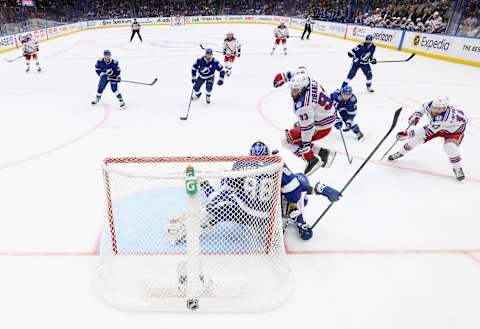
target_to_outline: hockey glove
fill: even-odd
[[[223,79],[220,79],[217,83],[218,87],[219,86],[223,85],[224,82]]]
[[[420,117],[419,117],[415,114],[411,115],[408,121],[409,124],[414,126],[417,125],[420,119]]]
[[[340,197],[342,197],[342,193],[322,183],[318,182],[315,187],[315,193],[318,195],[322,195],[328,198],[330,202],[334,202],[339,201]]]
[[[371,59],[371,64],[375,65],[376,63],[377,65],[377,60],[374,58]]]
[[[342,120],[337,118],[335,122],[335,128],[339,130],[342,128],[343,124]]]

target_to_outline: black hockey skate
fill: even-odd
[[[403,157],[403,154],[399,152],[396,152],[396,153],[389,155],[388,158],[389,161],[393,161],[402,157]]]
[[[357,136],[357,140],[360,141],[364,141],[365,139],[364,134],[360,131],[355,135]]]
[[[197,94],[193,94],[191,98],[192,100],[196,100],[200,98],[202,94],[203,93],[199,93],[197,96]]]
[[[321,167],[328,168],[331,166],[336,156],[336,152],[328,149],[320,148],[319,152],[318,153],[322,162],[323,162],[321,166]]]
[[[454,173],[457,180],[460,181],[464,180],[465,178],[465,176],[462,168],[457,168],[459,169],[453,168]]]
[[[323,167],[323,163],[324,164],[320,158],[316,155],[314,155],[311,159],[307,161],[307,163],[306,167],[304,171],[304,174],[308,176],[312,174],[321,167]]]
[[[125,109],[126,107],[126,105],[124,101],[121,101],[120,104],[120,109]]]
[[[210,96],[207,95],[206,98],[206,103],[209,104],[211,103]]]

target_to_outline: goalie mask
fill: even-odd
[[[260,141],[256,141],[251,147],[250,152],[250,156],[266,156],[270,155],[270,153],[269,149],[266,145],[266,144]]]

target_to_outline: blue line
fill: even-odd
[[[400,51],[402,48],[404,40],[406,33],[405,29],[404,31],[403,29],[401,38],[398,49]]]

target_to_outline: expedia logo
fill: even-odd
[[[442,51],[448,51],[450,44],[445,38],[440,41],[438,40],[430,39],[429,37],[425,36],[416,35],[413,41],[413,45],[417,47],[420,47],[428,49],[426,50],[434,49]]]
[[[413,43],[414,46],[418,46],[419,44],[421,39],[420,35],[416,35],[414,38]]]

